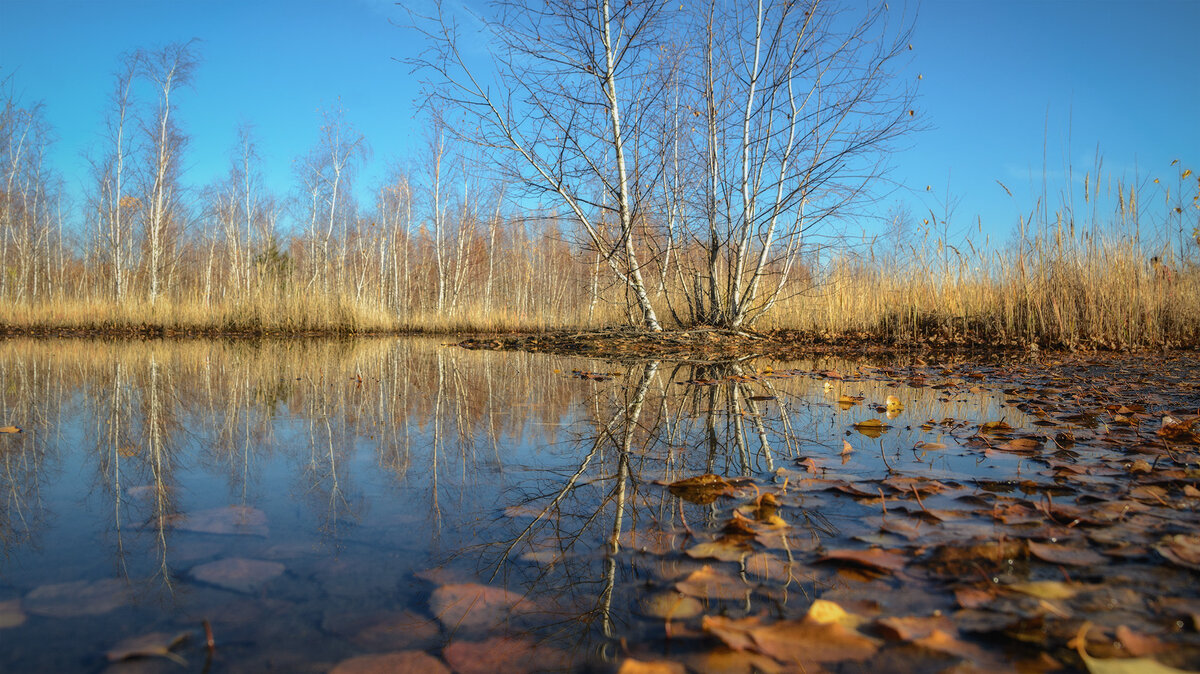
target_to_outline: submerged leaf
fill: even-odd
[[[500,588],[473,583],[443,585],[433,592],[430,599],[430,611],[449,631],[462,627],[469,629],[481,629],[495,626],[505,621],[525,600],[522,595]]]
[[[752,650],[789,664],[846,662],[866,660],[875,654],[879,646],[877,641],[837,623],[821,623],[808,618],[798,621],[783,621],[764,626],[755,616],[738,620],[717,616],[706,616],[702,627],[719,638],[732,648],[740,650]]]
[[[674,495],[687,501],[701,505],[711,504],[721,497],[733,493],[734,489],[730,483],[715,474],[705,474],[699,476],[678,481],[668,485],[669,491]]]
[[[164,657],[182,665],[186,664],[182,657],[172,652],[172,649],[181,644],[189,635],[188,631],[171,634],[160,631],[126,639],[120,642],[106,653],[107,659],[112,662],[141,657]]]
[[[329,674],[449,674],[449,669],[438,659],[422,651],[409,650],[403,651],[354,657],[341,661],[331,670]]]
[[[226,507],[209,509],[184,514],[170,522],[175,529],[194,532],[227,535],[251,535],[267,537],[269,533],[266,514],[259,509],[247,506],[234,505]]]
[[[698,600],[677,592],[669,591],[654,594],[644,598],[639,603],[639,613],[648,617],[670,620],[685,620],[700,615],[703,611],[703,607]]]
[[[717,572],[710,566],[705,566],[692,573],[684,580],[676,583],[676,589],[687,595],[705,600],[720,599],[728,599],[732,600],[743,599],[752,589],[739,578]]]
[[[21,608],[21,603],[19,599],[4,601],[0,601],[0,629],[15,627],[24,623],[26,619],[26,615]]]
[[[253,592],[266,583],[283,573],[286,567],[282,563],[234,557],[199,565],[191,570],[192,577],[200,581],[224,588],[242,592]]]
[[[567,654],[557,649],[523,638],[496,637],[480,642],[453,641],[443,650],[443,656],[457,674],[491,674],[498,671],[513,674],[562,670],[568,667],[570,660]]]
[[[131,596],[127,583],[116,579],[103,579],[93,582],[83,581],[46,585],[37,588],[24,597],[22,604],[25,610],[31,614],[58,618],[99,615],[106,613],[131,602]]]
[[[616,674],[686,674],[686,669],[683,664],[676,662],[659,660],[655,661],[641,661],[630,658],[625,658]]]
[[[1068,599],[1078,594],[1078,589],[1060,581],[1033,581],[1009,584],[1005,587],[1014,591],[1041,599]]]
[[[888,571],[895,571],[904,568],[907,564],[907,558],[900,554],[877,548],[862,550],[845,549],[830,551],[818,560],[825,562],[846,562],[874,569]]]
[[[1030,541],[1028,544],[1030,552],[1036,557],[1044,561],[1056,564],[1084,566],[1102,564],[1107,560],[1103,555],[1088,549],[1071,547],[1059,544]]]

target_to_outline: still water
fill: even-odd
[[[882,499],[885,488],[863,480],[913,479],[955,487],[1019,480],[1024,456],[972,448],[955,429],[1001,419],[1018,430],[1034,423],[989,376],[1002,365],[972,364],[970,377],[914,360],[778,362],[760,358],[720,363],[616,362],[522,353],[469,351],[426,339],[285,342],[22,340],[0,341],[0,424],[22,432],[0,434],[0,670],[15,672],[327,671],[359,655],[405,652],[408,662],[463,671],[616,670],[627,657],[676,660],[704,672],[704,657],[724,645],[704,635],[695,611],[657,606],[662,597],[700,597],[704,614],[775,619],[801,617],[816,597],[839,598],[843,605],[928,580],[888,574],[887,565],[847,570],[819,557],[832,548],[915,547],[905,529],[880,530],[878,517],[948,507],[948,497],[913,487],[915,498]],[[698,541],[717,541],[733,506],[748,504],[765,488],[786,489],[785,533],[711,555],[687,553]],[[663,485],[706,473],[729,479],[723,497],[681,499]],[[691,591],[684,582],[702,569],[721,570],[742,587]],[[916,589],[899,614],[935,613],[955,606]],[[971,537],[986,525],[956,521],[949,537]],[[931,672],[958,661],[942,651]]]

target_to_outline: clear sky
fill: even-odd
[[[909,138],[908,149],[896,157],[893,177],[912,189],[915,213],[949,196],[957,205],[955,221],[959,229],[973,228],[977,215],[990,235],[1004,237],[1041,190],[1044,151],[1053,196],[1070,159],[1080,181],[1100,150],[1106,170],[1127,177],[1168,177],[1172,159],[1200,164],[1200,0],[924,0],[919,6],[911,75],[921,74],[919,108],[929,129]],[[387,0],[302,0],[240,2],[221,0],[0,0],[0,76],[8,75],[22,104],[42,101],[58,137],[51,158],[78,202],[88,175],[84,153],[97,143],[121,53],[199,37],[201,62],[193,88],[178,95],[180,126],[190,137],[184,183],[197,188],[225,174],[238,123],[255,124],[268,187],[282,197],[292,188],[292,161],[316,143],[321,111],[339,103],[373,148],[373,157],[359,182],[360,196],[379,179],[387,162],[411,155],[422,143],[416,115],[418,87],[407,66],[395,60],[416,54],[417,36],[402,27],[407,13]],[[1015,193],[1011,200],[995,182],[999,179]]]

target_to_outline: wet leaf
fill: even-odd
[[[23,624],[26,620],[26,615],[21,608],[21,603],[19,599],[4,601],[0,601],[0,629],[15,627]]]
[[[1067,599],[1073,597],[1078,593],[1078,589],[1061,581],[1034,581],[1030,582],[1015,583],[1004,586],[1011,590],[1041,599]]]
[[[1127,652],[1134,656],[1147,656],[1164,651],[1167,647],[1162,641],[1152,636],[1138,633],[1121,624],[1115,632],[1117,638]]]
[[[806,615],[808,619],[820,624],[837,623],[849,628],[855,629],[867,621],[865,617],[855,614],[849,613],[840,605],[832,601],[821,599],[815,599],[810,607]]]
[[[492,674],[496,672],[511,674],[564,670],[571,662],[566,654],[552,647],[521,638],[495,637],[481,642],[453,641],[444,649],[443,656],[457,674]]]
[[[1174,564],[1195,570],[1200,572],[1200,535],[1190,535],[1180,534],[1165,538],[1162,542],[1153,547],[1156,551]]]
[[[1107,561],[1104,556],[1091,550],[1052,543],[1042,543],[1031,541],[1028,544],[1030,552],[1037,558],[1050,563],[1066,565],[1086,566],[1102,564]]]
[[[644,616],[669,620],[686,620],[700,615],[703,611],[703,605],[696,599],[674,591],[655,593],[639,601],[639,613]]]
[[[131,596],[127,583],[116,579],[105,579],[96,581],[79,581],[41,586],[29,593],[22,602],[23,609],[31,614],[58,618],[99,615],[106,613],[131,602]]]
[[[269,533],[266,514],[257,508],[237,505],[185,513],[171,522],[175,529],[194,532],[224,535],[251,535],[267,537]]]
[[[686,669],[682,663],[661,660],[653,661],[641,661],[630,658],[626,658],[618,669],[617,674],[686,674]]]
[[[449,669],[438,659],[422,651],[409,650],[388,653],[358,656],[341,661],[331,670],[329,674],[449,674]]]
[[[9,434],[20,433],[21,429],[15,426],[6,426],[0,427],[0,433]]]
[[[723,537],[713,541],[698,544],[686,550],[687,555],[695,559],[715,559],[719,561],[735,562],[740,560],[751,552],[751,547],[747,544],[731,537]]]
[[[985,434],[996,433],[1003,433],[1015,430],[1014,428],[1007,423],[1005,419],[997,421],[986,422],[980,426],[980,432]]]
[[[884,423],[878,419],[869,419],[853,424],[853,428],[861,434],[874,439],[881,437],[884,433],[892,427]]]
[[[818,560],[824,562],[849,563],[869,568],[886,571],[897,571],[907,566],[907,558],[900,554],[876,548],[862,550],[844,549],[830,551]]]
[[[526,601],[522,595],[500,588],[473,583],[443,585],[433,592],[430,599],[430,611],[442,624],[448,630],[452,631],[459,628],[478,629],[492,627],[503,623]]]
[[[191,576],[197,580],[220,587],[241,592],[253,592],[285,571],[286,566],[277,562],[240,558],[234,557],[199,565],[191,570]]]
[[[877,641],[837,623],[819,623],[808,618],[798,621],[783,621],[763,626],[755,616],[738,620],[717,616],[705,616],[702,627],[719,638],[732,648],[740,650],[752,650],[789,664],[828,663],[865,660],[873,656],[878,649]]]
[[[707,674],[780,674],[784,669],[771,658],[755,653],[722,647],[708,652],[691,655],[686,658],[686,662],[693,670]]]
[[[1164,665],[1150,658],[1107,658],[1103,659],[1090,657],[1086,649],[1086,635],[1091,626],[1090,622],[1083,622],[1076,636],[1071,643],[1086,666],[1090,674],[1195,674]]]
[[[188,638],[190,632],[184,631],[172,634],[161,632],[156,632],[125,639],[106,652],[107,659],[112,662],[141,657],[163,657],[182,665],[186,665],[186,660],[171,651]]]
[[[687,501],[701,505],[707,505],[713,503],[719,498],[734,493],[734,487],[724,479],[714,474],[706,474],[678,481],[668,485],[669,491],[674,495]]]
[[[703,600],[725,599],[736,600],[745,598],[752,588],[744,583],[741,579],[718,571],[707,565],[689,574],[686,578],[675,585],[676,589],[684,594]]]

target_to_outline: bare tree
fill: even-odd
[[[175,107],[171,97],[176,88],[190,85],[198,60],[194,47],[196,40],[185,43],[173,43],[153,52],[139,51],[137,58],[141,75],[154,85],[157,101],[153,118],[145,127],[148,143],[148,154],[146,164],[146,202],[143,208],[144,262],[149,278],[149,301],[154,303],[163,290],[164,281],[170,274],[172,229],[179,227],[182,216],[178,180],[181,169],[181,154],[187,138],[179,131],[173,115]]]
[[[590,245],[596,249],[633,296],[642,326],[655,332],[662,329],[646,288],[637,229],[644,216],[654,177],[636,169],[653,164],[637,159],[639,123],[660,93],[650,54],[661,47],[670,21],[665,2],[584,2],[518,0],[496,4],[490,16],[477,17],[497,68],[487,79],[464,53],[459,25],[438,6],[436,15],[421,24],[433,47],[413,64],[432,76],[432,96],[442,105],[466,118],[458,133],[498,153],[514,184],[523,186],[529,199],[551,198],[569,212]],[[602,194],[609,194],[617,225],[611,233],[600,227]]]

